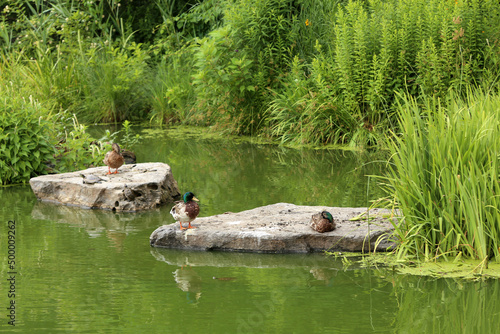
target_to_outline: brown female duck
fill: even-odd
[[[312,216],[310,223],[310,227],[316,231],[320,233],[328,232],[333,230],[337,227],[332,216],[329,212],[325,211],[321,212],[313,215]]]
[[[111,168],[115,168],[115,174],[118,173],[118,168],[122,166],[124,163],[124,159],[121,153],[121,151],[120,147],[117,143],[113,143],[112,146],[112,151],[107,152],[103,161],[108,167],[108,173],[106,174],[112,174],[111,169]]]

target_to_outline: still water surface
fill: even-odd
[[[119,213],[81,209],[38,202],[28,187],[0,188],[1,210],[0,259],[1,263],[0,332],[25,333],[395,333],[496,333],[500,325],[500,287],[498,281],[469,282],[398,275],[390,270],[352,267],[345,271],[341,262],[319,254],[295,255],[251,254],[212,252],[191,252],[149,248],[149,234],[160,225],[173,223],[168,206],[144,213]],[[368,188],[366,175],[381,175],[383,165],[367,164],[371,158],[340,151],[295,150],[226,140],[208,140],[175,136],[164,131],[145,130],[146,139],[135,149],[139,162],[159,161],[170,164],[181,192],[192,190],[201,200],[201,215],[206,216],[229,211],[239,211],[278,202],[289,202],[302,205],[365,206],[368,200],[380,197],[381,193],[372,185]],[[9,219],[16,222],[15,298],[9,297],[7,237]],[[15,326],[7,325],[11,299],[15,301]]]

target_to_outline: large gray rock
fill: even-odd
[[[140,163],[142,164],[125,165],[119,168],[119,173],[107,175],[108,167],[97,167],[75,172],[34,177],[30,181],[31,187],[37,198],[41,200],[94,209],[105,209],[119,211],[138,211],[151,209],[179,198],[180,194],[177,183],[173,177],[170,166],[163,163]],[[103,180],[96,183],[89,183],[95,175]]]
[[[184,231],[180,231],[179,224],[164,225],[156,229],[150,236],[150,244],[155,247],[195,250],[215,250],[270,253],[302,253],[324,251],[343,251],[360,252],[373,251],[376,247],[378,251],[385,251],[394,244],[387,239],[393,230],[390,210],[372,209],[369,212],[370,221],[369,225],[366,214],[363,220],[352,220],[362,214],[367,212],[366,208],[343,208],[316,206],[300,206],[284,203],[279,203],[237,213],[227,213],[209,217],[198,218],[191,224],[197,228]],[[331,213],[337,225],[334,231],[319,234],[308,226],[312,215],[326,209]]]

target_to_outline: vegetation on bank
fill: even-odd
[[[0,87],[12,86],[23,97],[31,96],[52,115],[64,111],[75,115],[83,122],[151,121],[156,124],[183,124],[213,126],[219,131],[272,137],[286,144],[325,144],[380,145],[387,131],[397,126],[397,93],[444,98],[450,89],[461,95],[472,87],[483,87],[496,93],[498,82],[500,3],[492,0],[366,0],[350,1],[268,0],[140,1],[0,0],[2,15],[0,26]]]
[[[500,2],[492,0],[202,0],[195,1],[98,0],[0,0],[0,184],[25,183],[32,176],[50,171],[66,171],[96,164],[110,147],[86,134],[86,124],[100,122],[148,121],[152,124],[178,124],[208,126],[220,132],[269,138],[288,145],[348,144],[354,146],[387,146],[391,153],[386,187],[405,218],[397,228],[400,256],[414,255],[423,259],[464,256],[482,260],[500,260],[497,167],[500,60]]]

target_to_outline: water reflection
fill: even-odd
[[[156,260],[173,266],[210,267],[228,267],[251,268],[274,268],[297,269],[317,270],[321,269],[340,270],[344,270],[342,263],[322,254],[267,254],[245,253],[220,252],[198,251],[186,251],[173,249],[151,248],[150,253]]]
[[[327,286],[331,286],[334,277],[337,276],[338,271],[333,271],[329,269],[321,268],[314,268],[310,270],[310,272],[316,280],[322,282]]]
[[[36,201],[33,205],[31,212],[31,218],[36,220],[68,225],[77,228],[87,233],[90,238],[97,238],[105,235],[110,241],[110,246],[114,248],[119,252],[123,250],[123,246],[127,236],[131,233],[136,233],[146,228],[155,228],[163,219],[164,215],[168,214],[168,207],[154,209],[147,212],[129,213],[118,214],[112,211],[105,210],[83,209],[76,207],[47,202]]]
[[[188,304],[194,304],[198,303],[202,293],[202,278],[197,273],[191,266],[182,266],[182,267],[174,271],[173,275],[178,288],[186,293],[186,299]]]
[[[492,280],[481,282],[465,282],[460,280],[446,279],[433,279],[399,276],[395,282],[394,294],[399,306],[397,314],[395,327],[398,333],[497,333],[500,327],[500,301],[498,297],[500,292],[500,280]]]
[[[340,261],[318,254],[295,254],[291,255],[196,252],[153,248],[150,254],[158,261],[178,268],[173,275],[179,289],[190,292],[196,298],[187,300],[199,302],[202,290],[208,290],[205,302],[212,303],[214,285],[209,282],[214,273],[229,275],[227,281],[235,283],[224,288],[233,288],[244,297],[252,296],[250,302],[244,303],[240,298],[240,312],[235,320],[239,333],[303,331],[345,333],[369,332],[388,333],[494,333],[500,326],[500,321],[497,315],[500,311],[500,301],[496,297],[500,291],[500,281],[475,282],[400,275],[390,269],[380,268],[374,270],[352,266],[346,270]],[[313,310],[308,319],[313,322],[306,325],[301,313],[309,309]],[[285,309],[293,313],[286,315],[281,312]],[[337,313],[330,310],[342,310]]]

